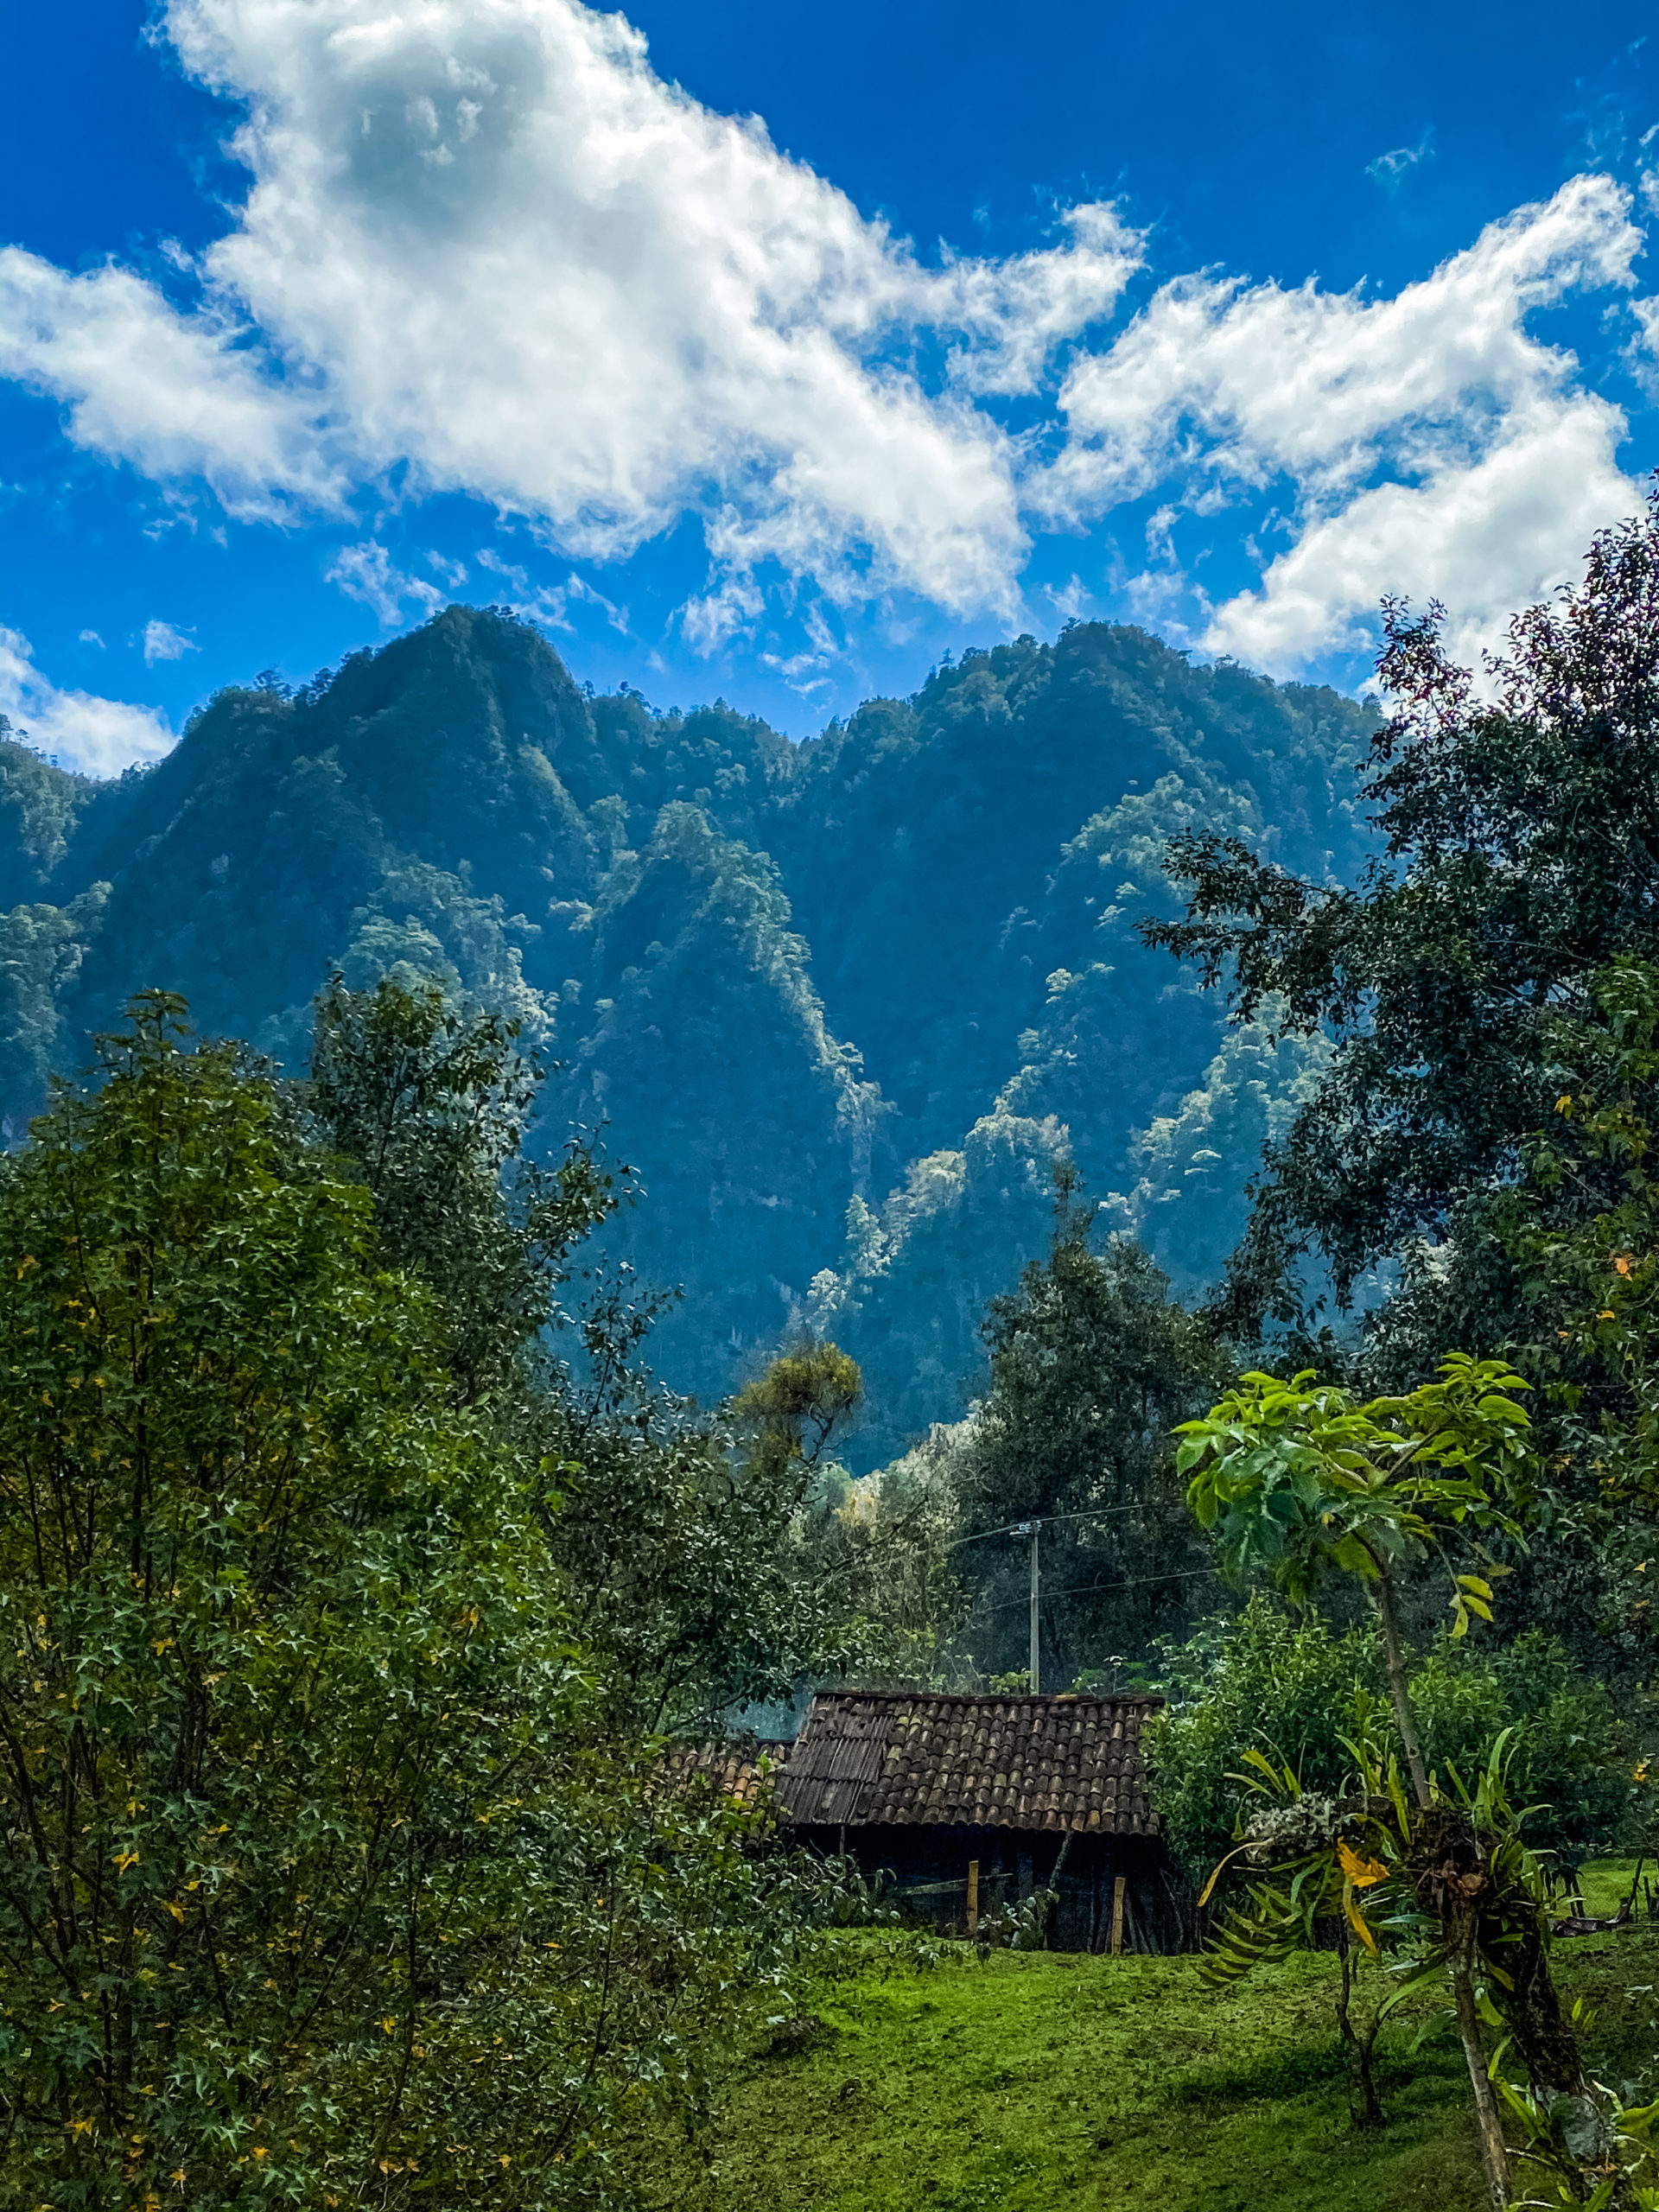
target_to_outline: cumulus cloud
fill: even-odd
[[[44,755],[55,756],[60,765],[94,776],[112,775],[129,765],[157,759],[170,749],[175,738],[164,716],[157,710],[79,691],[58,690],[35,667],[29,640],[17,631],[0,626],[0,713]]]
[[[5,371],[66,400],[71,435],[156,475],[203,475],[240,512],[302,499],[337,504],[348,480],[404,461],[416,487],[469,491],[546,524],[571,551],[614,556],[670,525],[689,506],[709,513],[721,568],[735,574],[769,556],[843,594],[901,584],[954,608],[1009,604],[1023,550],[1011,442],[970,395],[1028,391],[1052,347],[1109,310],[1138,260],[1138,245],[1104,207],[1072,209],[1062,244],[1015,259],[927,265],[819,175],[774,150],[760,124],[717,116],[653,74],[640,36],[620,17],[552,0],[172,0],[164,25],[187,68],[248,109],[236,146],[255,179],[235,228],[201,257],[200,304],[180,312],[140,277],[113,267],[72,277],[24,253],[0,257]],[[921,334],[948,355],[942,388],[929,396],[906,359]]]
[[[359,491],[394,475],[400,497],[457,492],[486,499],[575,559],[610,560],[696,514],[711,555],[708,584],[678,612],[687,641],[708,652],[756,628],[767,563],[842,606],[902,588],[952,612],[1016,616],[1033,529],[1090,529],[1122,501],[1150,498],[1173,518],[1148,576],[1126,582],[1132,604],[1168,606],[1180,584],[1171,530],[1255,503],[1277,508],[1290,540],[1254,589],[1217,607],[1204,641],[1287,671],[1351,640],[1382,591],[1402,586],[1466,600],[1473,623],[1566,572],[1592,524],[1629,510],[1638,495],[1616,466],[1623,417],[1585,389],[1572,356],[1534,336],[1529,318],[1573,293],[1628,292],[1640,237],[1618,187],[1591,175],[1489,227],[1468,250],[1393,298],[1258,283],[1211,271],[1166,282],[1121,330],[1107,327],[1142,263],[1142,243],[1104,203],[1059,213],[1052,244],[1017,257],[924,256],[769,141],[760,122],[720,116],[655,75],[637,31],[574,0],[168,0],[162,27],[188,70],[241,106],[236,149],[252,181],[226,234],[159,285],[116,265],[72,275],[22,251],[0,251],[0,372],[59,400],[72,439],[174,486],[204,481],[232,513],[257,518],[346,512]],[[388,626],[441,596],[369,538],[336,556],[328,575]],[[547,621],[566,621],[575,582],[519,594]],[[1428,155],[1428,137],[1370,164],[1387,184]]]
[[[143,652],[146,664],[153,666],[156,662],[178,660],[199,648],[194,638],[163,620],[152,619],[146,623],[143,634]]]
[[[0,374],[62,401],[69,435],[78,444],[130,464],[156,480],[203,479],[232,514],[274,518],[296,507],[342,504],[346,481],[319,438],[312,394],[286,387],[249,346],[219,295],[193,315],[177,314],[153,284],[114,265],[73,276],[18,247],[0,248]]]
[[[1165,285],[1109,350],[1074,365],[1059,395],[1071,435],[1043,489],[1054,511],[1076,519],[1166,483],[1178,455],[1188,512],[1287,484],[1296,543],[1266,569],[1261,588],[1220,607],[1203,642],[1282,671],[1360,638],[1359,620],[1388,589],[1435,590],[1459,601],[1468,637],[1485,636],[1497,616],[1563,577],[1594,526],[1630,509],[1638,495],[1613,458],[1625,427],[1619,410],[1577,385],[1575,357],[1530,334],[1527,316],[1573,292],[1629,288],[1643,236],[1630,219],[1629,197],[1607,178],[1579,177],[1553,198],[1489,226],[1473,246],[1390,299],[1202,276]]]

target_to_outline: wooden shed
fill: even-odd
[[[1192,1902],[1160,1838],[1142,1766],[1139,1732],[1162,1700],[1141,1696],[960,1694],[861,1692],[820,1692],[773,1782],[780,1814],[816,1848],[852,1853],[868,1874],[884,1872],[910,1910],[942,1925],[966,1928],[972,1881],[980,1913],[1027,1897],[1037,1886],[1058,1888],[1047,1938],[1052,1948],[1099,1951],[1109,1948],[1121,1879],[1122,1948],[1158,1953],[1185,1948],[1192,1937]]]

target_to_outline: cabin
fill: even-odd
[[[802,1840],[823,1853],[849,1852],[868,1877],[880,1873],[910,1913],[963,1934],[976,1917],[1049,1886],[1058,1892],[1046,1931],[1051,1949],[1167,1952],[1191,1948],[1195,1937],[1193,1902],[1160,1837],[1141,1760],[1141,1729],[1163,1700],[1149,1696],[1002,1695],[849,1691],[819,1693],[772,1780],[779,1813]]]

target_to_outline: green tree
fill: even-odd
[[[989,1384],[957,1479],[962,1534],[1042,1521],[1043,1633],[1060,1678],[1101,1663],[1114,1652],[1147,1656],[1157,1630],[1185,1618],[1209,1570],[1184,1509],[1168,1433],[1179,1419],[1203,1402],[1219,1378],[1218,1354],[1203,1326],[1169,1297],[1167,1282],[1137,1246],[1116,1240],[1097,1251],[1092,1240],[1096,1209],[1079,1197],[1077,1172],[1064,1162],[1057,1173],[1054,1225],[1048,1258],[1027,1267],[1017,1292],[992,1300],[982,1331],[989,1357]],[[1027,1632],[1020,1608],[1027,1539],[1005,1537],[963,1548],[958,1566],[978,1592],[972,1639],[982,1664],[992,1672],[1023,1662]]]
[[[655,1760],[603,1723],[535,1512],[540,1490],[491,1427],[454,1402],[443,1313],[421,1281],[383,1268],[367,1192],[305,1137],[283,1092],[226,1047],[185,1048],[178,1002],[149,994],[102,1051],[96,1089],[64,1089],[0,1181],[0,2202],[16,2207],[246,2203],[257,2193],[302,2206],[438,2199],[502,2207],[581,2202],[594,2192],[616,2114],[692,2091],[728,1993],[766,1966],[755,1878],[717,1804],[660,1789]]]
[[[1587,1009],[1592,978],[1618,954],[1649,954],[1659,944],[1655,891],[1659,842],[1659,491],[1643,516],[1596,536],[1580,585],[1514,618],[1507,652],[1481,683],[1446,654],[1438,605],[1420,616],[1388,601],[1379,678],[1393,716],[1375,732],[1361,801],[1370,808],[1381,852],[1357,887],[1315,882],[1264,861],[1239,839],[1187,838],[1171,847],[1170,871],[1189,887],[1185,920],[1147,924],[1146,938],[1196,963],[1205,982],[1226,979],[1236,1020],[1268,1017],[1282,1033],[1328,1029],[1336,1042],[1331,1066],[1281,1140],[1272,1144],[1223,1306],[1229,1325],[1246,1338],[1268,1318],[1298,1325],[1324,1270],[1344,1301],[1367,1268],[1392,1255],[1404,1269],[1406,1295],[1387,1317],[1382,1347],[1399,1380],[1420,1379],[1447,1341],[1502,1351],[1521,1319],[1514,1268],[1491,1229],[1489,1198],[1518,1179],[1522,1142],[1547,1115],[1558,1016]]]
[[[409,977],[354,992],[336,977],[319,1001],[310,1079],[301,1095],[311,1124],[370,1190],[383,1253],[431,1285],[455,1391],[506,1447],[543,1470],[538,1508],[544,1539],[572,1593],[572,1626],[593,1656],[613,1722],[624,1731],[706,1726],[733,1700],[789,1694],[800,1675],[845,1665],[849,1647],[826,1590],[810,1586],[802,1574],[796,1523],[823,1445],[858,1395],[857,1368],[830,1345],[782,1358],[728,1416],[711,1416],[659,1382],[643,1361],[652,1328],[671,1298],[640,1287],[626,1262],[579,1250],[582,1240],[634,1193],[631,1170],[606,1168],[588,1145],[573,1140],[552,1172],[526,1156],[543,1072],[502,1016],[458,1003],[440,981]]]
[[[582,1319],[591,1388],[548,1395],[540,1408],[541,1434],[563,1489],[550,1539],[576,1590],[582,1633],[604,1654],[613,1686],[652,1726],[707,1727],[730,1705],[791,1698],[800,1681],[845,1671],[855,1654],[854,1599],[842,1578],[824,1578],[803,1542],[804,1514],[823,1474],[819,1454],[860,1394],[857,1367],[833,1344],[808,1344],[780,1356],[735,1402],[712,1418],[658,1385],[632,1356],[633,1317],[626,1277],[611,1281]]]
[[[1514,1511],[1528,1462],[1528,1417],[1515,1394],[1530,1388],[1504,1364],[1455,1355],[1442,1363],[1442,1378],[1407,1395],[1364,1403],[1305,1372],[1287,1383],[1263,1374],[1247,1374],[1205,1419],[1183,1424],[1179,1460],[1193,1510],[1233,1572],[1265,1568],[1293,1599],[1306,1599],[1326,1575],[1354,1576],[1373,1599],[1382,1669],[1413,1800],[1391,1783],[1389,1811],[1362,1820],[1381,1881],[1392,1872],[1435,1896],[1433,1963],[1447,1973],[1473,2094],[1484,2164],[1494,2205],[1507,2202],[1508,2162],[1480,2026],[1478,1974],[1503,1991],[1507,2019],[1540,2085],[1577,2090],[1583,2081],[1575,2046],[1547,1972],[1541,1883],[1516,1832],[1493,1751],[1476,1805],[1453,1808],[1430,1777],[1416,1715],[1400,1613],[1402,1580],[1433,1560],[1447,1573],[1453,1637],[1491,1613],[1487,1574],[1457,1570],[1459,1548],[1491,1572],[1483,1538],[1521,1534]],[[1223,1948],[1240,1968],[1310,1926],[1315,1891],[1335,1882],[1350,1923],[1364,1934],[1352,1892],[1368,1881],[1343,1859],[1344,1816],[1331,1816],[1306,1865],[1319,1882],[1263,1887]],[[1275,1790],[1303,1796],[1295,1770],[1252,1756]],[[1365,1806],[1382,1791],[1380,1757],[1362,1752]],[[1457,1876],[1433,1874],[1437,1853]]]
[[[1336,1796],[1346,1783],[1352,1763],[1344,1741],[1356,1688],[1381,1688],[1382,1675],[1374,1638],[1360,1628],[1337,1634],[1314,1606],[1288,1611],[1258,1590],[1237,1616],[1221,1615],[1201,1625],[1190,1639],[1164,1647],[1161,1682],[1167,1703],[1144,1732],[1160,1822],[1173,1850],[1198,1884],[1229,1848],[1247,1805],[1247,1757],[1253,1750],[1296,1773],[1303,1789]]]
[[[318,1128],[372,1192],[380,1250],[390,1265],[420,1273],[433,1287],[443,1318],[448,1356],[460,1393],[470,1402],[505,1385],[540,1332],[554,1322],[569,1250],[602,1221],[619,1201],[613,1181],[586,1147],[573,1142],[550,1173],[524,1157],[524,1143],[543,1071],[518,1046],[519,1026],[493,1012],[458,1004],[437,980],[381,979],[372,990],[349,990],[337,974],[318,999],[305,1103]]]

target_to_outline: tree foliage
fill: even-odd
[[[1554,1027],[1563,1009],[1587,1010],[1592,979],[1616,956],[1651,951],[1659,931],[1659,492],[1643,516],[1596,536],[1581,584],[1517,616],[1482,686],[1445,652],[1439,606],[1417,617],[1400,601],[1387,604],[1380,680],[1393,715],[1374,733],[1363,796],[1383,849],[1357,887],[1318,883],[1264,859],[1238,838],[1190,837],[1172,848],[1171,871],[1189,887],[1186,919],[1147,925],[1147,939],[1196,963],[1205,982],[1225,981],[1238,1018],[1268,1013],[1282,1030],[1329,1029],[1337,1044],[1330,1070],[1268,1157],[1225,1306],[1246,1335],[1267,1316],[1297,1320],[1313,1285],[1297,1273],[1310,1258],[1328,1269],[1340,1299],[1380,1257],[1401,1256],[1421,1319],[1404,1336],[1395,1316],[1396,1359],[1421,1372],[1431,1346],[1460,1339],[1497,1351],[1516,1319],[1516,1286],[1497,1245],[1482,1232],[1486,1195],[1517,1178],[1523,1141],[1547,1111]]]
[[[494,1011],[461,1004],[435,978],[380,979],[372,989],[352,991],[336,973],[318,1000],[305,1103],[319,1129],[371,1190],[381,1252],[389,1264],[422,1275],[433,1289],[443,1316],[448,1357],[460,1394],[473,1402],[505,1382],[527,1348],[554,1320],[568,1251],[602,1221],[616,1203],[614,1183],[587,1147],[572,1142],[553,1172],[524,1158],[525,1136],[543,1071],[519,1047],[519,1026]]]
[[[760,1873],[738,1851],[732,1815],[695,1792],[666,1792],[650,1746],[616,1730],[573,1635],[565,1582],[541,1534],[543,1479],[481,1411],[456,1405],[445,1308],[421,1279],[385,1268],[368,1192],[312,1142],[283,1094],[228,1047],[185,1048],[177,1002],[151,995],[104,1050],[96,1090],[65,1090],[0,1181],[0,2202],[21,2207],[161,2203],[461,2201],[498,2207],[583,2202],[601,2190],[607,2129],[619,2113],[693,2094],[729,1992],[778,1964]]]
[[[1017,1291],[992,1300],[983,1327],[990,1377],[957,1475],[962,1534],[1043,1520],[1044,1633],[1060,1676],[1101,1665],[1113,1652],[1144,1656],[1158,1628],[1188,1616],[1192,1589],[1205,1580],[1205,1564],[1184,1510],[1168,1433],[1178,1420],[1203,1401],[1219,1374],[1217,1352],[1202,1326],[1170,1297],[1166,1281],[1137,1246],[1116,1240],[1097,1251],[1092,1241],[1096,1209],[1080,1198],[1076,1170],[1064,1162],[1057,1174],[1053,1228],[1048,1259],[1026,1268]],[[982,1666],[993,1673],[1023,1661],[1027,1624],[1018,1615],[1027,1540],[1001,1538],[964,1550],[960,1568],[979,1592],[971,1638]]]

